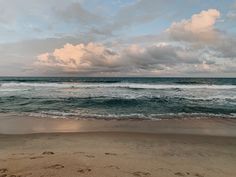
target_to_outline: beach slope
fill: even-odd
[[[113,132],[109,131],[99,132],[94,132],[46,133],[0,135],[0,177],[76,177],[80,176],[89,177],[175,177],[181,176],[192,177],[236,177],[236,137],[234,136],[182,133],[160,133],[131,132],[119,131]],[[161,120],[156,126],[158,130],[158,124],[165,125]],[[178,126],[181,130],[181,121],[179,121]],[[186,125],[186,121],[183,121],[182,125]],[[171,127],[171,121],[167,124]],[[231,124],[227,121],[226,126]],[[118,120],[117,124],[122,124]],[[174,130],[178,132],[178,127]],[[199,120],[203,124],[203,120]]]

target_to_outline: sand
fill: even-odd
[[[0,153],[0,177],[84,177],[176,177],[180,176],[193,177],[236,177],[236,149],[235,124],[236,120],[184,120],[178,121],[174,120],[164,121],[131,121],[127,122],[119,121],[94,121],[77,121],[78,124],[83,124],[77,132],[67,132],[69,127],[61,129],[61,131],[56,133],[54,128],[41,129],[42,132],[31,132],[26,128],[19,128],[31,124],[33,128],[32,120],[41,126],[45,121],[53,127],[54,124],[59,125],[66,122],[73,124],[68,120],[59,121],[46,119],[42,121],[38,119],[31,119],[25,118],[16,120],[15,131],[13,131],[13,127],[5,128],[1,128],[9,123],[4,117],[0,121]],[[169,131],[164,131],[166,125]],[[110,131],[111,127],[116,131]],[[186,128],[189,126],[193,128]]]

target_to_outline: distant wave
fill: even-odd
[[[118,88],[137,89],[236,89],[236,85],[218,85],[198,84],[151,84],[131,83],[82,83],[23,83],[13,82],[9,82],[7,83],[2,83],[1,86],[2,88],[7,87],[9,88],[14,87],[12,88],[21,87],[47,87],[66,88],[114,88]]]
[[[66,82],[70,83],[72,82],[89,83],[117,83],[122,82],[124,81],[118,78],[112,78],[114,79],[106,78],[81,78],[71,77],[73,78],[67,77],[32,77],[26,78],[22,77],[18,78],[19,77],[14,78],[8,77],[0,77],[0,82],[8,82],[25,83],[57,83]]]
[[[76,102],[84,100],[91,101],[89,100],[100,101],[105,101],[103,102],[111,101],[117,103],[120,101],[126,102],[124,101],[161,101],[175,100],[186,101],[224,101],[224,100],[228,102],[236,102],[236,96],[218,95],[213,96],[197,97],[185,96],[181,95],[179,96],[175,96],[147,95],[143,95],[139,94],[141,95],[129,95],[105,96],[92,96],[94,97],[81,95],[82,96],[75,96],[71,97],[66,95],[58,96],[55,97],[50,95],[41,96],[37,97],[31,96],[15,96],[17,95],[9,96],[4,96],[0,97],[0,100],[15,100],[13,101],[22,100],[31,100],[31,101],[35,100],[56,101],[54,102],[62,101],[67,102],[65,101],[72,102]]]

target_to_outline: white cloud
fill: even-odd
[[[180,21],[182,22],[174,22],[171,26],[171,27],[167,29],[167,31],[171,37],[175,40],[182,41],[190,41],[192,42],[196,41],[207,42],[211,42],[213,41],[217,38],[218,34],[217,30],[214,27],[216,20],[220,17],[220,13],[218,10],[214,9],[209,9],[209,10],[201,12],[192,16],[191,19],[185,20]]]
[[[204,69],[204,71],[210,70],[210,65],[215,64],[207,61],[204,57],[200,57],[199,51],[194,51],[190,49],[183,47],[173,45],[166,43],[160,43],[156,45],[146,46],[148,47],[142,47],[138,45],[131,45],[125,48],[118,50],[113,50],[102,44],[96,43],[92,43],[84,44],[82,43],[77,45],[67,44],[60,48],[56,49],[50,53],[44,53],[39,55],[35,64],[36,67],[42,67],[50,72],[63,73],[67,73],[82,74],[80,73],[92,74],[96,73],[98,74],[102,72],[105,73],[109,72],[112,73],[131,73],[135,74],[139,73],[156,73],[156,74],[176,72],[172,69],[183,64],[192,65],[195,69],[196,65],[199,69],[199,71]]]
[[[44,53],[39,55],[37,60],[36,65],[45,66],[61,70],[63,72],[88,72],[93,71],[94,67],[98,68],[98,67],[102,68],[105,66],[107,67],[111,67],[117,63],[119,55],[107,48],[101,44],[95,43],[89,43],[86,45],[81,43],[77,45],[67,44],[62,48],[56,49],[51,53]]]

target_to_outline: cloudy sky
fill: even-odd
[[[0,76],[7,76],[183,76],[236,77],[236,0],[230,0],[158,0],[36,0],[0,0]]]

